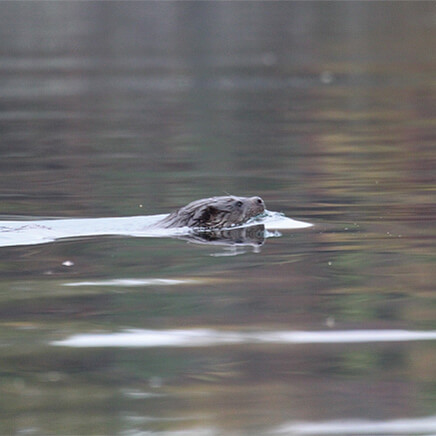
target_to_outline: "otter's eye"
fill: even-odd
[[[238,201],[234,204],[238,207],[241,207],[243,205],[242,201]]]

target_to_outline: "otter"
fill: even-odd
[[[250,197],[223,196],[203,199],[195,201],[167,215],[103,218],[59,219],[53,219],[26,221],[0,221],[0,247],[22,245],[29,245],[47,243],[64,238],[106,235],[163,236],[189,239],[190,236],[196,241],[215,244],[219,242],[229,245],[245,245],[258,246],[263,243],[264,234],[261,230],[265,228],[261,221],[249,223],[249,219],[265,211],[264,201],[259,197]],[[250,226],[263,226],[258,230],[260,235],[253,235],[250,230],[244,231],[239,225],[246,223]],[[176,232],[167,231],[175,228]]]
[[[260,214],[265,211],[265,205],[263,200],[259,196],[253,197],[219,196],[194,201],[183,207],[171,213],[166,217],[158,222],[156,226],[167,228],[188,227],[192,228],[213,229],[217,229],[226,228],[245,223],[249,219]]]

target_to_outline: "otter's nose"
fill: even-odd
[[[263,199],[259,197],[253,197],[252,199],[255,204],[264,208],[265,206]]]

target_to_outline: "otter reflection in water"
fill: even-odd
[[[197,230],[193,230],[190,234],[178,237],[189,242],[200,244],[225,246],[237,248],[251,247],[255,250],[263,245],[266,231],[264,224],[259,224],[246,227],[241,227],[229,229]]]

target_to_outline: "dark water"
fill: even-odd
[[[354,435],[430,435],[436,433],[435,167],[436,7],[432,2],[231,3],[7,2],[0,4],[0,211],[2,220],[49,217],[90,218],[165,213],[194,199],[227,193],[262,196],[269,209],[315,224],[310,229],[281,230],[281,237],[268,238],[259,250],[236,250],[166,238],[102,237],[71,238],[43,245],[0,247],[0,434],[59,435]]]

